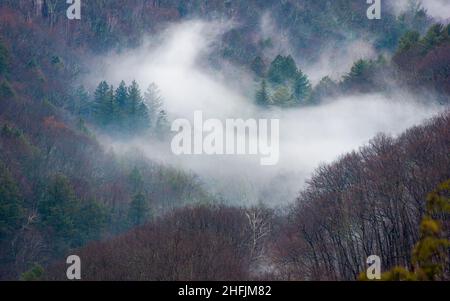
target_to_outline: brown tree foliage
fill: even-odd
[[[422,126],[414,127],[396,139],[384,135],[380,135],[358,151],[345,155],[335,163],[318,168],[289,214],[287,220],[283,222],[272,248],[273,258],[277,266],[278,276],[283,279],[300,280],[306,279],[327,280],[354,280],[366,268],[365,261],[368,256],[377,255],[381,257],[384,270],[396,266],[411,267],[412,248],[419,239],[419,224],[426,211],[425,202],[426,195],[440,183],[450,177],[450,114],[446,113]]]

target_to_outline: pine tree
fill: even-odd
[[[0,241],[11,234],[20,227],[22,220],[23,222],[24,214],[23,202],[21,198],[17,187],[13,179],[6,168],[0,163]]]
[[[146,105],[142,106],[143,100],[139,87],[136,81],[133,81],[131,85],[128,89],[128,100],[126,104],[127,108],[126,109],[125,116],[126,124],[128,129],[133,131],[135,130],[142,129],[145,123],[145,120],[141,120],[145,117],[146,113],[140,111],[142,110],[147,111]]]
[[[334,96],[339,92],[337,83],[333,81],[330,77],[326,76],[326,77],[322,78],[320,82],[317,84],[312,92],[310,99],[310,104],[317,104],[321,102],[324,98]]]
[[[7,73],[9,60],[9,54],[7,49],[1,40],[0,41],[0,76],[4,75]]]
[[[148,113],[151,125],[155,125],[157,120],[158,114],[162,109],[163,105],[163,100],[160,94],[160,92],[156,84],[152,82],[149,86],[144,94],[144,100],[145,104],[148,108]]]
[[[146,103],[141,102],[139,105],[137,113],[137,125],[139,129],[148,129],[151,125],[150,120],[148,107],[144,104]]]
[[[263,60],[260,56],[257,56],[252,62],[250,68],[251,66],[251,69],[257,76],[262,77],[265,75],[266,70],[266,66]]]
[[[106,81],[102,81],[98,86],[94,94],[94,114],[96,121],[100,124],[104,126],[108,125],[112,122],[113,118],[114,110],[113,96],[111,93],[109,85]]]
[[[293,91],[294,89],[294,98],[296,103],[304,103],[310,95],[311,93],[311,85],[306,75],[300,70],[297,73],[296,78],[295,76]]]
[[[284,86],[280,86],[275,92],[272,97],[272,101],[275,105],[282,106],[287,106],[291,104],[293,99],[292,100],[292,95],[290,92],[288,87],[283,85]]]
[[[69,245],[77,235],[77,228],[75,223],[75,219],[77,212],[77,201],[73,190],[67,178],[64,176],[59,175],[52,180],[47,187],[46,192],[38,204],[38,210],[41,220],[41,225],[50,229],[54,232],[56,238],[61,243],[65,242]]]
[[[141,173],[137,167],[135,167],[132,171],[129,176],[129,181],[132,191],[133,195],[134,194],[140,193],[143,190],[144,186]]]
[[[271,101],[270,102],[270,97],[267,90],[267,84],[265,79],[263,79],[261,83],[261,88],[257,91],[256,96],[256,102],[258,105],[265,106],[269,105]]]
[[[80,116],[89,118],[91,113],[91,105],[89,101],[89,94],[81,84],[73,93],[72,98],[72,102],[69,107],[69,110],[74,113]]]
[[[128,216],[129,224],[132,226],[138,226],[144,224],[150,217],[150,210],[148,202],[143,193],[137,193],[133,198],[132,202],[131,202]]]
[[[297,72],[297,68],[296,64],[294,60],[290,55],[286,57],[278,55],[271,64],[268,73],[268,78],[271,84],[282,84],[287,81],[295,79]]]
[[[116,106],[115,119],[115,120],[119,126],[123,128],[126,124],[126,120],[128,104],[128,99],[129,95],[128,93],[128,89],[124,81],[121,81],[121,82],[115,92],[114,97],[114,102]]]

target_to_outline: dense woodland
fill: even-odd
[[[103,148],[95,135],[112,132],[119,138],[148,134],[163,140],[167,135],[169,121],[157,86],[139,87],[136,82],[122,83],[115,87],[99,78],[92,91],[79,85],[79,79],[90,69],[83,57],[132,48],[139,45],[144,35],[155,33],[169,23],[200,16],[205,19],[232,18],[241,21],[239,27],[228,32],[208,62],[213,65],[220,60],[227,60],[245,67],[255,77],[254,102],[263,107],[279,106],[285,108],[315,105],[339,95],[388,91],[394,83],[417,93],[434,94],[441,104],[448,104],[450,96],[450,24],[435,24],[417,2],[398,17],[387,12],[379,22],[367,22],[365,1],[251,0],[247,1],[169,0],[95,1],[83,2],[83,22],[70,22],[65,18],[66,2],[54,0],[2,0],[0,4],[0,280],[65,280],[65,256],[74,252],[83,258],[83,280],[230,280],[253,279],[298,280],[356,280],[364,270],[367,256],[376,253],[383,258],[385,267],[394,269],[391,278],[449,280],[448,213],[450,190],[444,183],[450,179],[450,116],[447,112],[394,138],[380,134],[360,149],[344,155],[333,163],[318,167],[291,207],[279,209],[263,206],[248,208],[221,204],[196,175],[152,162],[136,151],[123,157]],[[377,60],[358,60],[340,81],[326,77],[314,86],[293,58],[301,53],[305,61],[317,58],[319,49],[327,43],[336,43],[349,37],[356,38],[370,35],[381,54]],[[268,9],[280,30],[280,35],[287,36],[298,53],[281,53],[267,58],[264,50],[274,48],[275,42],[258,34],[258,22]],[[435,203],[444,204],[439,212],[432,210]],[[434,229],[430,235],[427,225]]]

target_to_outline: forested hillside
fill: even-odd
[[[413,273],[423,267],[414,263],[414,245],[423,242],[419,224],[427,215],[426,196],[450,178],[450,25],[433,20],[419,3],[414,1],[398,15],[383,4],[383,18],[374,22],[367,20],[365,1],[342,0],[328,1],[291,0],[243,1],[178,0],[82,1],[82,21],[66,19],[66,0],[1,0],[0,5],[0,280],[64,280],[66,255],[77,254],[83,258],[83,280],[355,280],[364,272],[367,255],[376,254],[383,258],[383,269],[402,267]],[[340,98],[376,94],[393,96],[398,91],[417,96],[425,106],[436,109],[439,115],[396,136],[381,133],[359,149],[336,158],[334,163],[319,165],[306,183],[296,183],[297,199],[286,200],[291,206],[281,208],[267,200],[259,204],[233,206],[219,194],[215,194],[209,178],[169,162],[152,160],[145,151],[159,149],[170,137],[170,116],[158,85],[149,81],[145,87],[134,81],[126,82],[125,71],[121,82],[112,82],[105,78],[90,78],[98,61],[114,53],[123,53],[140,47],[145,39],[163,33],[167,26],[198,18],[233,24],[212,46],[213,50],[199,62],[221,75],[229,64],[249,77],[245,103],[267,114],[316,108]],[[356,40],[371,44],[376,57],[355,59],[352,67],[339,77],[326,76],[315,83],[306,71],[312,62],[320,62],[325,49],[339,48]],[[430,246],[432,263],[444,267],[431,275],[430,280],[450,280],[448,259],[433,255],[439,252],[449,255],[449,250]],[[109,141],[132,144],[139,138],[150,141],[147,147],[118,152]],[[440,223],[436,236],[448,241],[448,211],[433,215]],[[443,191],[443,198],[448,207],[449,191]],[[211,166],[219,175],[223,166]],[[268,191],[278,188],[266,185]]]
[[[426,213],[426,196],[440,184],[450,178],[450,157],[448,151],[450,147],[450,115],[446,113],[422,126],[413,128],[396,139],[382,135],[376,138],[356,152],[343,155],[338,161],[318,168],[293,206],[285,215],[266,208],[239,208],[210,206],[190,207],[176,211],[120,237],[106,242],[90,244],[78,252],[83,258],[87,258],[85,276],[87,280],[230,280],[261,279],[290,280],[355,280],[365,269],[365,259],[374,252],[384,258],[386,267],[402,266],[412,270],[412,250],[419,238],[418,225]],[[64,261],[50,268],[48,279],[64,280]],[[447,215],[442,215],[445,238],[449,236]],[[445,262],[442,278],[448,280],[449,268]],[[443,192],[448,206],[450,189]]]

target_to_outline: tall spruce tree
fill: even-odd
[[[114,118],[115,116],[115,122],[116,122],[122,130],[125,125],[126,127],[126,120],[128,104],[128,98],[129,96],[128,89],[124,81],[121,81],[121,82],[115,92],[114,97],[114,101],[117,109]]]
[[[148,113],[151,125],[153,126],[156,124],[159,112],[162,110],[163,104],[163,100],[160,93],[158,86],[154,83],[151,83],[147,89],[144,94],[144,101],[146,105],[148,108]]]
[[[94,114],[96,121],[100,124],[104,126],[109,125],[112,121],[113,116],[114,112],[114,101],[110,86],[108,84],[106,81],[102,81],[98,86],[94,94]]]
[[[300,70],[297,73],[293,84],[294,100],[297,104],[305,103],[305,102],[310,95],[311,93],[311,85],[306,75]]]
[[[143,193],[138,193],[136,194],[135,194],[130,205],[129,213],[128,214],[128,218],[130,226],[138,226],[143,224],[150,219],[150,210],[148,201]]]

